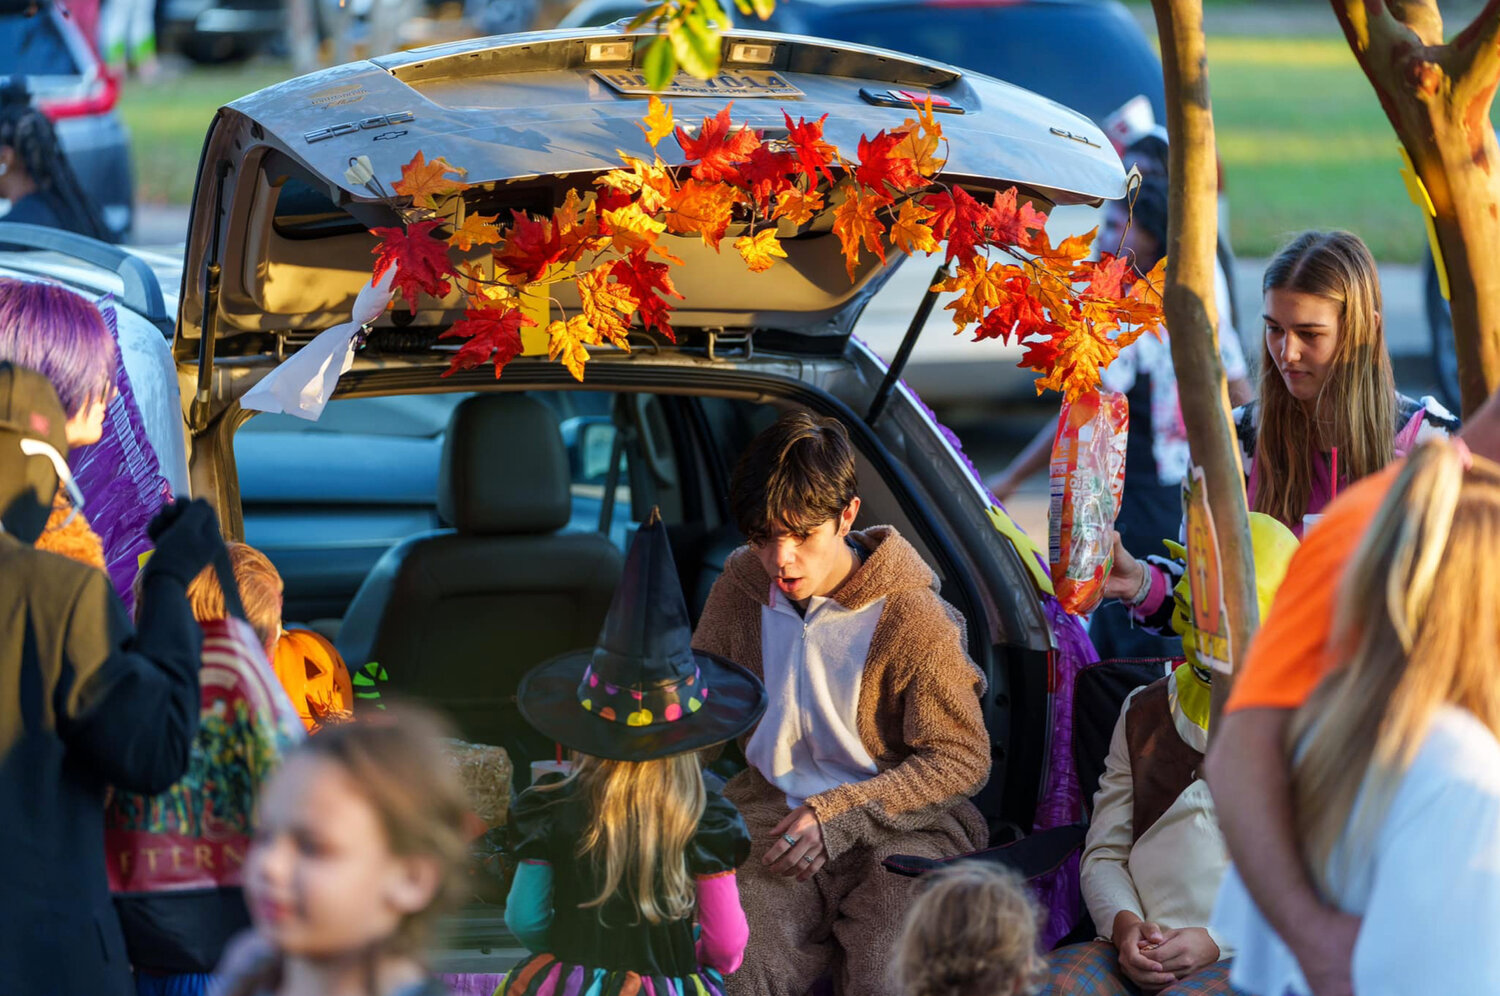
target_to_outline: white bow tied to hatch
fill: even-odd
[[[379,279],[366,284],[359,292],[352,310],[351,320],[324,331],[269,373],[241,398],[241,408],[272,413],[285,413],[311,421],[318,420],[340,377],[352,367],[358,334],[386,310],[392,297],[392,284],[397,271],[397,265],[391,265]]]

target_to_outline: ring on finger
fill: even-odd
[[[804,862],[811,862],[815,860],[815,854],[810,853],[803,856],[801,860]]]
[[[782,839],[789,845],[794,846],[799,842],[799,838],[790,834],[783,834]]]

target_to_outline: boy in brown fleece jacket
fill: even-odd
[[[742,743],[750,767],[730,781],[724,794],[740,808],[756,845],[739,885],[751,932],[743,968],[727,980],[729,996],[802,996],[824,972],[835,971],[838,991],[849,996],[895,996],[887,967],[913,883],[881,871],[880,861],[896,852],[944,858],[986,845],[986,824],[968,799],[989,777],[990,751],[979,702],[985,679],[966,655],[963,618],[936,594],[937,576],[891,526],[852,531],[859,508],[853,450],[841,422],[790,412],[753,441],[735,470],[730,497],[733,516],[751,543],[731,555],[706,604],[693,645],[749,668],[766,683],[770,704],[760,723]]]

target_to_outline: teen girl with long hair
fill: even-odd
[[[664,527],[655,515],[637,534],[597,647],[543,664],[528,674],[517,694],[523,714],[536,729],[574,751],[571,773],[551,776],[521,794],[511,814],[519,865],[507,902],[506,925],[534,954],[508,973],[496,996],[723,996],[723,977],[739,967],[749,935],[734,872],[749,854],[750,837],[738,810],[706,782],[698,752],[744,733],[765,709],[765,690],[748,670],[692,648],[687,612]]]
[[[1496,612],[1500,577],[1500,465],[1470,456],[1460,444],[1434,443],[1413,454],[1373,522],[1343,581],[1332,643],[1342,661],[1296,714],[1289,733],[1295,826],[1310,876],[1331,904],[1363,918],[1353,962],[1353,990],[1361,994],[1500,991],[1500,804],[1500,612]],[[1215,924],[1239,940],[1240,958],[1232,982],[1252,993],[1305,992],[1292,954],[1258,913],[1237,877],[1231,877],[1221,898]]]
[[[7,222],[22,222],[67,230],[105,241],[111,241],[110,233],[93,199],[78,179],[60,145],[51,121],[33,104],[23,77],[0,85],[0,197],[10,202],[10,210],[2,219]]]
[[[1299,537],[1337,492],[1430,439],[1447,437],[1457,430],[1459,422],[1434,399],[1410,400],[1396,391],[1384,332],[1378,271],[1367,246],[1353,233],[1308,231],[1286,244],[1267,267],[1263,282],[1264,329],[1257,398],[1233,412],[1244,463],[1250,508],[1280,520]],[[1114,566],[1105,595],[1128,603],[1137,622],[1160,631],[1169,625],[1175,570],[1163,557],[1140,562],[1117,539]]]

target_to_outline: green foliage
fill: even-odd
[[[628,31],[651,25],[655,27],[658,36],[645,44],[642,68],[649,86],[660,91],[668,86],[679,69],[699,79],[713,78],[720,70],[721,34],[730,22],[719,0],[665,0],[659,4],[651,6],[630,23]],[[775,0],[735,0],[736,7],[743,16],[754,16],[763,20],[769,17],[774,8]]]

